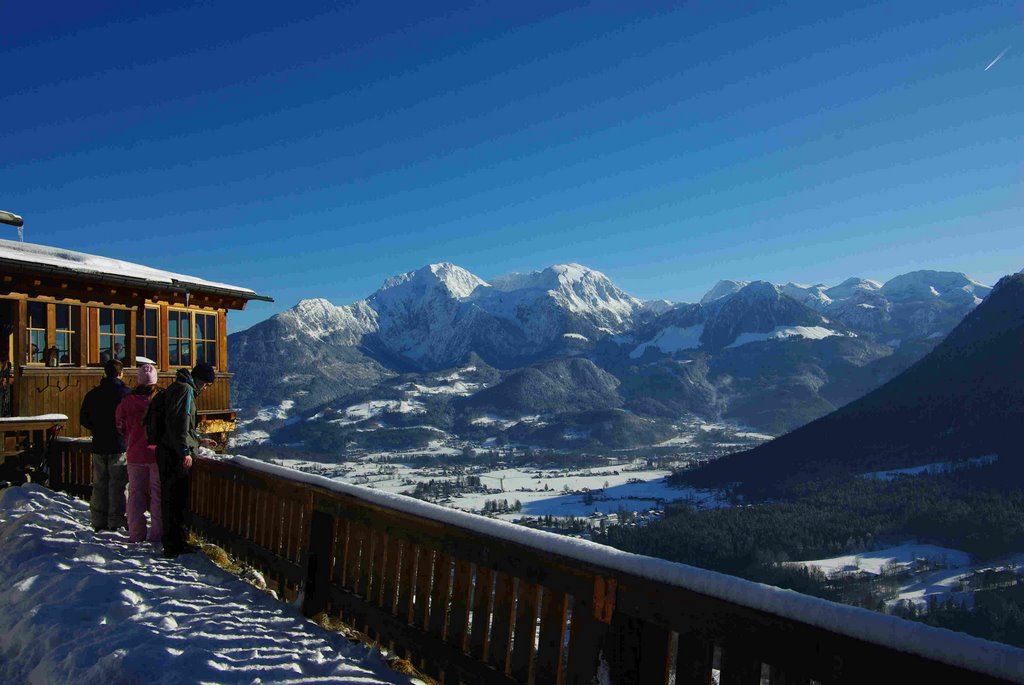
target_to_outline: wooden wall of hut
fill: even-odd
[[[86,437],[90,434],[80,426],[80,408],[86,393],[98,385],[104,373],[101,368],[58,367],[54,368],[28,366],[22,368],[20,377],[15,384],[15,409],[19,415],[28,416],[60,413],[68,417],[64,434],[68,437]],[[230,383],[232,374],[219,372],[216,381],[199,395],[197,401],[198,412],[230,414]],[[174,381],[175,371],[160,372],[159,385],[165,387]],[[135,387],[135,374],[133,369],[126,369],[124,380],[129,387]]]

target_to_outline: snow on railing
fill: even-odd
[[[591,683],[600,672],[616,683],[708,682],[716,668],[723,682],[842,682],[884,681],[896,673],[912,673],[918,681],[1024,682],[1024,650],[677,563],[628,553],[586,541],[547,533],[238,456],[220,460],[198,459],[193,471],[192,515],[194,527],[264,573],[285,600],[300,598],[307,614],[327,611],[409,657],[430,674],[464,682]]]

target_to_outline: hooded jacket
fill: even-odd
[[[190,372],[186,369],[178,369],[175,381],[164,391],[166,395],[165,428],[160,447],[177,455],[195,454],[199,447],[200,436],[197,430],[196,388]]]
[[[127,463],[132,464],[148,464],[155,463],[155,446],[148,444],[143,418],[151,400],[151,395],[133,391],[123,398],[116,410],[116,428],[127,444]]]
[[[80,412],[80,424],[92,433],[92,452],[96,454],[117,454],[125,452],[126,446],[115,425],[115,415],[117,407],[129,390],[120,379],[104,377],[98,386],[89,391],[84,397]]]

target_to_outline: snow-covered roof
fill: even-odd
[[[233,285],[205,280],[200,278],[161,270],[120,260],[54,247],[8,240],[0,240],[0,264],[28,266],[36,269],[48,267],[52,270],[126,283],[135,282],[139,284],[164,289],[208,291],[228,294],[248,300],[256,299],[270,301],[267,297],[256,294],[253,290]]]

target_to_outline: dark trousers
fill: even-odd
[[[91,522],[94,528],[114,530],[128,525],[125,515],[126,500],[125,491],[127,484],[127,465],[125,453],[109,454],[92,453],[92,492],[90,502]]]
[[[189,470],[182,465],[183,456],[172,452],[161,446],[157,446],[156,457],[159,469],[161,482],[163,536],[162,541],[165,554],[181,552],[185,547],[186,542],[185,521],[185,513],[189,505],[190,481]]]

